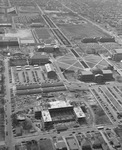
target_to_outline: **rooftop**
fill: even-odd
[[[47,72],[53,71],[54,69],[52,65],[48,63],[49,64],[45,64],[45,69],[46,67]]]
[[[122,49],[115,49],[115,51],[114,49],[115,53],[121,54],[122,53]]]
[[[85,115],[81,108],[79,107],[74,107],[74,111],[76,115],[78,118],[82,118],[86,116]]]
[[[48,59],[48,56],[43,54],[39,52],[38,52],[34,53],[34,55],[30,58],[33,59]]]
[[[52,119],[48,110],[43,110],[42,113],[42,115],[44,122],[51,122],[52,120]]]
[[[50,109],[58,108],[71,107],[73,106],[71,105],[67,102],[63,101],[55,101],[53,102],[49,102],[50,106]]]
[[[90,71],[82,71],[82,75],[92,75],[94,74]]]
[[[45,140],[40,140],[39,142],[39,146],[41,150],[55,150],[55,149],[52,143],[51,139],[47,139]]]
[[[112,74],[112,71],[110,70],[102,70],[103,74]]]

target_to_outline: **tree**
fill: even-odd
[[[4,112],[4,107],[0,108],[0,114],[3,114]]]
[[[31,120],[30,120],[26,118],[23,124],[23,129],[28,130],[30,130],[32,128],[32,124]]]
[[[17,119],[17,115],[16,114],[12,114],[11,118],[12,118],[13,125],[15,128],[18,124],[19,126],[19,123]]]

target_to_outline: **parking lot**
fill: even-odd
[[[26,66],[17,66],[12,68],[15,82],[17,85],[31,84],[38,83],[38,84],[44,82],[44,80],[40,66],[34,66],[36,67],[32,66],[28,66],[28,65]]]

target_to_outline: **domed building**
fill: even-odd
[[[98,83],[102,83],[103,81],[103,74],[102,70],[96,67],[92,68],[91,70],[94,76],[94,82]]]

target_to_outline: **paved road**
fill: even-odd
[[[11,100],[10,91],[9,76],[9,72],[8,68],[9,68],[8,64],[8,60],[7,57],[4,61],[5,67],[5,79],[6,93],[5,100],[6,98],[5,110],[6,108],[5,112],[6,110],[6,133],[5,140],[6,144],[9,148],[9,150],[14,150],[13,143],[13,136],[12,129],[11,114]]]

